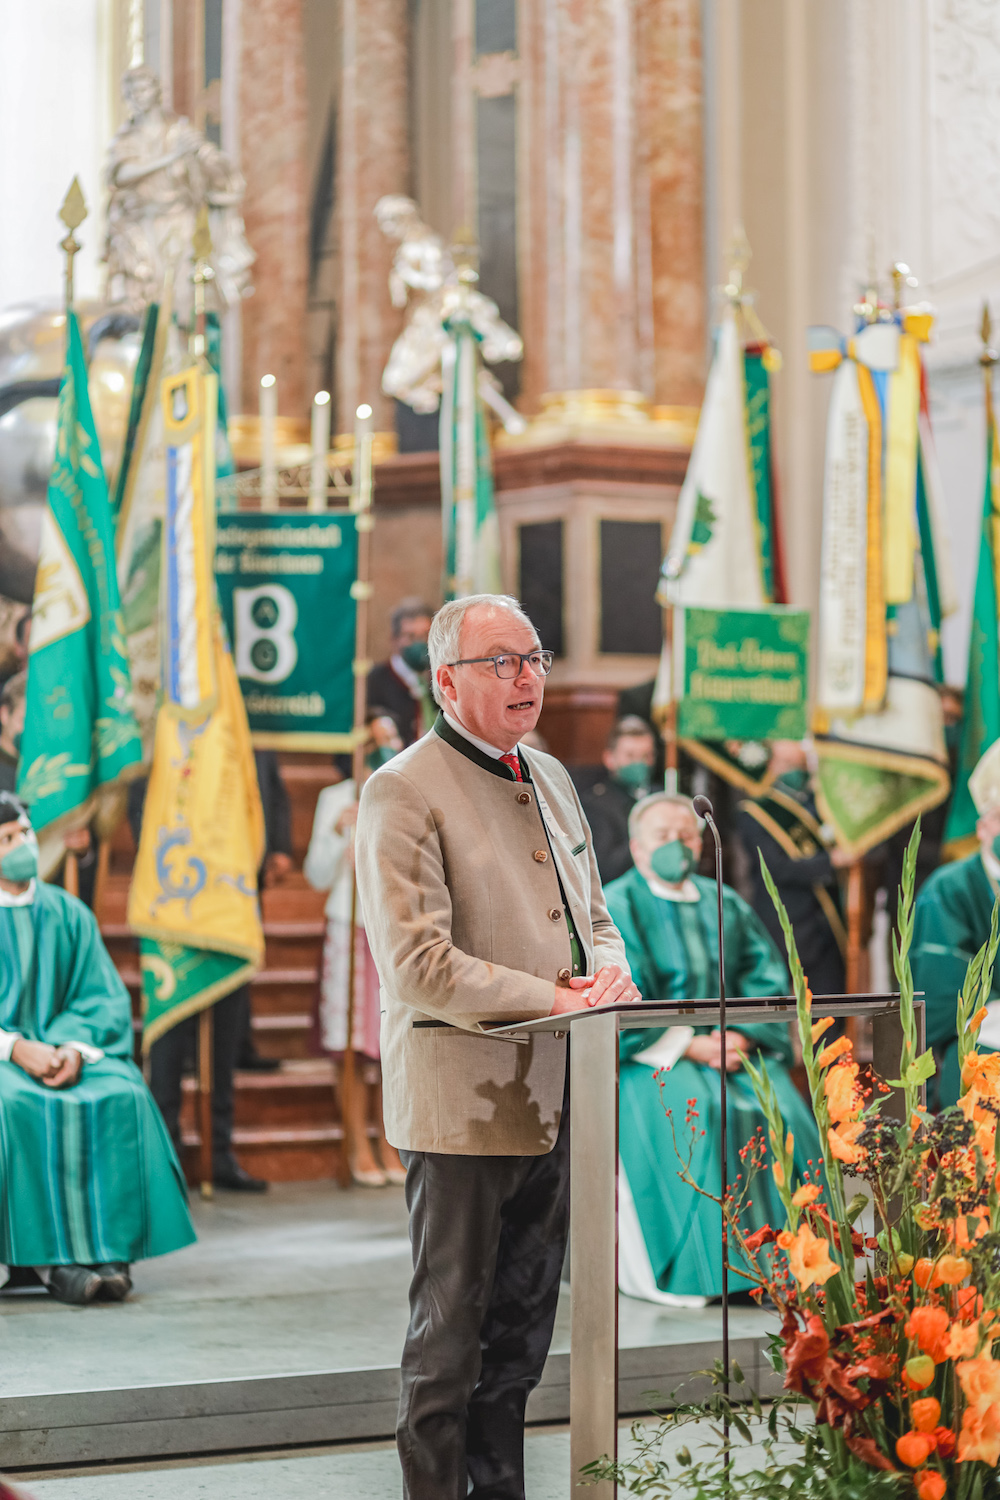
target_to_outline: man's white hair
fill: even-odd
[[[450,664],[461,658],[460,637],[465,616],[471,608],[486,606],[509,611],[519,622],[534,630],[534,626],[517,599],[509,595],[484,593],[464,596],[445,603],[433,618],[427,642],[430,660],[432,693],[439,706],[443,706],[437,683],[437,671],[441,666]]]
[[[704,819],[698,814],[691,798],[679,793],[668,793],[664,791],[649,794],[636,803],[630,812],[628,820],[628,833],[631,840],[637,836],[641,820],[652,807],[662,803],[679,805],[689,811],[695,821],[698,831],[702,831],[705,825]]]

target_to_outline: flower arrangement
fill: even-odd
[[[919,1054],[910,965],[918,826],[907,851],[893,952],[903,1038],[899,1077],[884,1081],[863,1072],[846,1037],[824,1044],[832,1018],[816,1017],[789,921],[765,865],[764,876],[782,924],[797,1004],[798,1028],[812,1109],[828,1155],[802,1181],[793,1180],[793,1140],[787,1136],[764,1062],[745,1061],[766,1120],[770,1157],[758,1147],[743,1157],[750,1169],[771,1171],[785,1211],[786,1223],[745,1234],[739,1224],[745,1184],[721,1204],[756,1296],[772,1300],[782,1319],[771,1353],[786,1390],[768,1417],[763,1467],[739,1473],[740,1494],[765,1496],[799,1488],[807,1495],[915,1495],[920,1500],[996,1500],[1000,1495],[1000,1359],[993,1358],[1000,1328],[1000,1054],[979,1054],[975,1041],[986,1012],[998,942],[997,909],[989,940],[971,962],[957,1007],[963,1093],[957,1106],[934,1116],[923,1107],[921,1087],[935,1072],[931,1052]],[[713,1495],[730,1486],[728,1454],[697,1465],[686,1448],[669,1461],[653,1456],[661,1430],[636,1429],[640,1456],[621,1466],[590,1466],[589,1477],[615,1477],[633,1493]],[[663,1426],[726,1414],[745,1439],[753,1416],[764,1421],[756,1396],[732,1392],[743,1376],[718,1367],[711,1401],[684,1405],[663,1417]],[[848,1200],[844,1177],[858,1178],[866,1187]],[[862,1213],[874,1207],[874,1233],[860,1232]],[[803,1450],[794,1461],[787,1459],[789,1441]]]

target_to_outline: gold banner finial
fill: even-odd
[[[78,177],[74,176],[58,215],[69,232],[58,244],[66,255],[65,284],[65,297],[67,310],[72,307],[74,287],[73,278],[73,263],[76,253],[82,248],[80,243],[76,240],[74,231],[80,226],[88,215],[88,211]]]
[[[980,327],[980,335],[983,346],[979,359],[981,365],[988,374],[993,366],[1000,359],[1000,355],[991,342],[993,329],[988,300],[984,299]]]
[[[738,222],[735,227],[727,249],[727,284],[725,288],[726,295],[733,301],[738,301],[743,291],[743,277],[750,264],[752,257],[752,250],[742,222]]]

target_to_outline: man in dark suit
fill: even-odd
[[[589,787],[578,786],[582,806],[592,832],[594,849],[602,882],[606,885],[632,868],[633,862],[629,845],[628,819],[635,804],[652,789],[655,758],[654,734],[649,724],[640,717],[633,715],[621,718],[615,723],[602,756],[603,771]]]
[[[789,915],[802,962],[814,994],[836,994],[844,992],[846,936],[841,910],[837,872],[848,860],[837,849],[827,850],[810,785],[805,750],[798,741],[775,741],[772,745],[768,784],[759,797],[740,802],[736,828],[748,854],[753,908],[781,950],[785,945],[776,913],[763,881],[759,855],[765,860]]]
[[[389,659],[375,665],[368,677],[367,702],[385,707],[396,720],[405,746],[412,744],[430,728],[437,714],[431,694],[427,639],[433,613],[432,609],[418,598],[406,598],[396,606],[390,618],[391,636]]]

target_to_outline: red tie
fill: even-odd
[[[512,772],[516,781],[520,782],[523,780],[518,755],[514,752],[508,752],[499,757],[500,761],[508,767]]]

